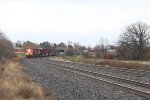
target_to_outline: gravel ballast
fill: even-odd
[[[136,71],[125,69],[119,68],[115,68],[115,69],[112,67],[97,66],[95,65],[82,64],[74,63],[61,62],[57,62],[53,61],[56,63],[67,66],[79,69],[87,70],[89,71],[96,72],[109,75],[114,76],[115,76],[131,80],[133,80],[145,83],[150,84],[150,72],[146,72],[146,71],[141,73],[140,71]],[[45,60],[47,60],[46,58]]]
[[[142,97],[131,92],[126,90],[120,89],[119,88],[103,82],[97,81],[94,80],[77,74],[72,73],[55,68],[55,66],[53,65],[49,65],[41,63],[37,61],[34,61],[34,59],[24,59],[22,62],[25,67],[25,70],[31,75],[33,79],[41,85],[49,94],[53,94],[57,99],[58,100],[147,100]],[[48,99],[50,99],[49,97]]]

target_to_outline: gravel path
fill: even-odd
[[[86,77],[75,74],[58,69],[53,66],[52,65],[48,66],[44,64],[38,63],[40,62],[33,61],[33,59],[24,59],[22,63],[25,65],[25,68],[28,73],[32,76],[34,80],[43,86],[48,92],[48,93],[52,93],[55,97],[56,95],[57,100],[147,100],[137,95],[124,90],[103,82],[98,82],[94,80],[90,79]],[[49,97],[48,100],[50,99]]]

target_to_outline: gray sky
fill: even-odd
[[[22,40],[24,41],[29,40],[37,43],[45,41],[55,42],[58,43],[62,41],[66,43],[69,41],[75,42],[79,42],[84,45],[95,45],[101,37],[107,38],[110,43],[114,43],[118,40],[119,35],[126,26],[132,23],[139,21],[145,22],[150,25],[150,0],[0,0],[0,30],[3,32],[14,42],[18,40]]]

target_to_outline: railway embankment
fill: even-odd
[[[103,81],[101,81],[95,76],[93,77],[90,73],[95,73],[93,72],[104,70],[101,72],[107,72],[104,74],[110,75],[117,69],[113,70],[107,69],[103,69],[103,67],[84,64],[68,63],[55,61],[54,59],[48,58],[38,58],[34,59],[24,59],[22,63],[25,65],[25,70],[31,75],[33,79],[41,85],[49,94],[53,94],[58,100],[104,100],[148,100],[147,98],[134,92],[129,89],[121,88],[119,87]],[[128,75],[129,80],[130,79],[129,72],[132,77],[132,71],[123,70],[121,71],[127,74],[123,74],[124,76]],[[138,75],[135,71],[134,76],[135,77],[144,77],[146,78],[148,76],[141,76],[145,74],[144,73],[139,76],[135,76]],[[140,80],[144,82],[146,81],[141,80],[144,78],[142,78],[138,80]],[[86,73],[86,71],[92,71],[90,72]],[[103,74],[105,73],[98,72],[96,73],[100,73]],[[43,60],[45,62],[43,62],[39,60]],[[84,70],[84,73],[82,73],[82,70]],[[113,79],[111,83],[114,83]],[[149,75],[148,77],[147,81],[148,79],[149,81]],[[148,80],[147,83],[149,83]],[[101,68],[96,68],[99,67]],[[115,74],[118,75],[120,74]]]

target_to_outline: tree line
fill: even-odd
[[[115,52],[115,57],[119,59],[134,60],[142,60],[149,59],[150,57],[150,42],[149,44],[150,36],[150,27],[148,24],[141,22],[135,22],[137,23],[133,23],[125,27],[124,31],[121,33],[116,46],[110,45],[109,44],[107,40],[102,38],[100,40],[94,48],[96,55],[97,58],[104,58],[104,60],[108,56],[114,56],[113,54],[110,54],[108,55],[109,49],[115,50]],[[66,44],[63,42],[57,44],[55,43],[50,43],[49,41],[45,41],[39,44],[34,43],[30,41],[27,41],[22,43],[19,41],[18,41],[15,43],[16,47],[21,47],[25,49],[29,47],[39,48],[39,47],[43,48],[47,48],[52,49],[54,54],[57,52],[56,48],[64,49],[67,48],[66,56],[67,55],[71,56],[77,54],[82,54],[82,56],[88,57],[88,56],[85,52],[86,50],[90,50],[93,48],[89,47],[83,46],[78,42],[72,43],[74,42],[69,41]],[[6,37],[4,33],[0,32],[0,57],[12,55],[11,52],[13,45],[12,47],[12,42]]]

